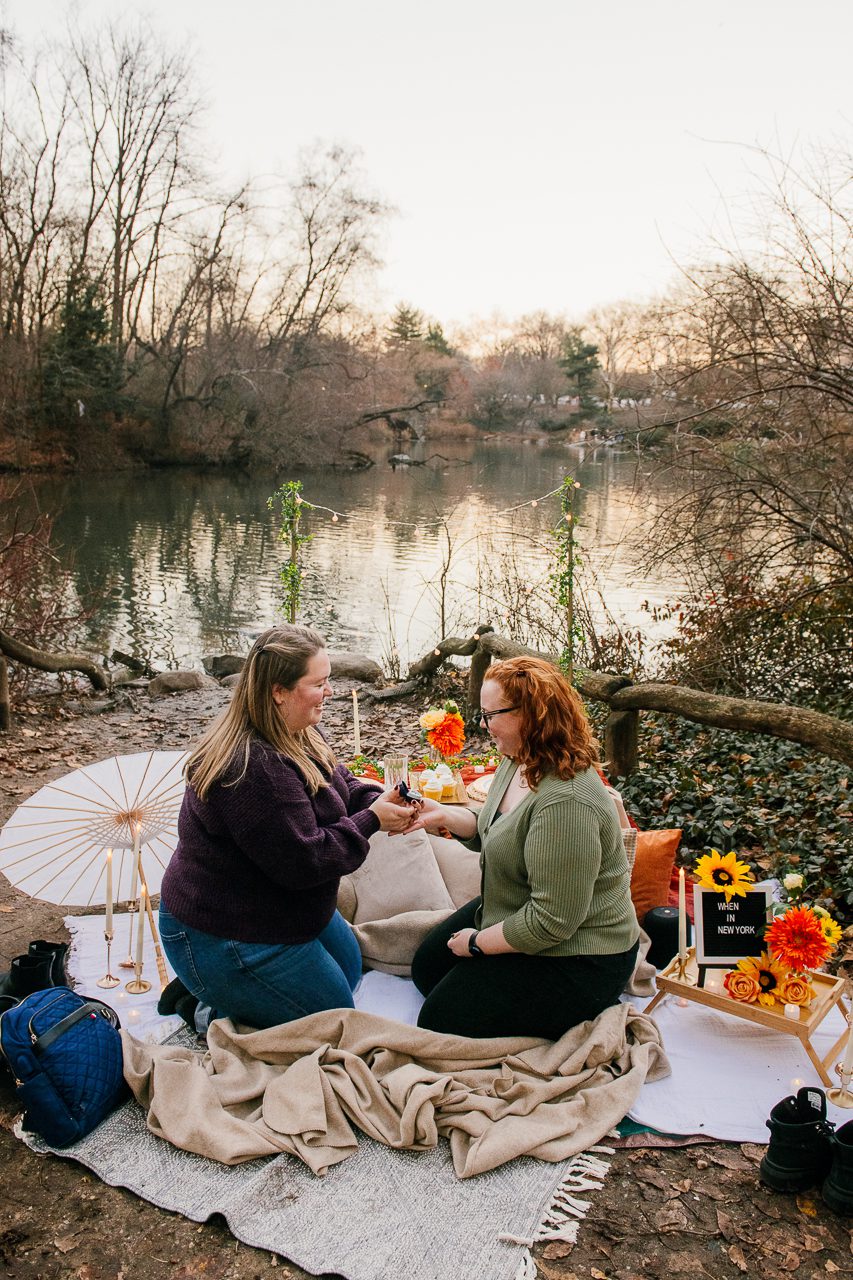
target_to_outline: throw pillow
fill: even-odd
[[[415,911],[454,910],[454,904],[437,864],[429,838],[422,829],[402,835],[390,836],[380,831],[371,837],[369,854],[362,866],[342,880],[340,898],[346,906],[344,913],[356,925],[371,921],[385,920],[404,912]]]
[[[666,905],[670,880],[676,854],[682,833],[680,828],[637,832],[637,848],[631,879],[631,894],[638,920],[641,925],[647,912],[653,907]]]
[[[455,908],[463,906],[479,895],[481,886],[480,856],[457,840],[430,834],[428,837],[440,872]]]

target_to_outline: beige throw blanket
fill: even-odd
[[[208,1033],[208,1052],[142,1043],[123,1032],[126,1077],[138,1101],[147,1111],[149,1129],[178,1147],[229,1164],[283,1152],[296,1155],[317,1175],[356,1151],[357,1129],[390,1147],[424,1150],[435,1146],[440,1135],[449,1138],[456,1173],[463,1179],[490,1170],[522,1154],[557,1163],[596,1144],[627,1113],[644,1082],[670,1074],[655,1022],[620,1004],[553,1043],[529,1038],[474,1040],[422,1030],[356,1010],[328,1011],[264,1031],[241,1031],[228,1020],[213,1022]]]

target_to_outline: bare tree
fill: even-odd
[[[667,318],[672,346],[679,354],[667,373],[672,396],[678,397],[666,419],[673,430],[675,450],[667,466],[677,471],[690,496],[679,503],[678,539],[694,556],[710,549],[720,561],[734,557],[757,572],[764,568],[807,568],[823,576],[847,578],[853,568],[853,322],[853,186],[849,161],[840,161],[813,180],[785,169],[779,176],[773,220],[764,254],[748,260],[739,254],[712,269],[689,274],[679,307],[671,306]],[[672,541],[672,516],[666,515],[658,528]]]
[[[73,270],[108,284],[111,342],[116,354],[123,357],[155,306],[159,271],[168,236],[193,205],[185,187],[192,175],[187,144],[198,105],[193,91],[187,54],[166,50],[149,30],[139,26],[135,31],[113,25],[100,32],[71,31],[67,86],[81,138],[84,161]]]

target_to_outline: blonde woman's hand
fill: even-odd
[[[380,829],[391,835],[404,833],[414,828],[419,816],[419,806],[415,803],[404,800],[395,788],[381,794],[369,807],[376,815],[380,823]]]

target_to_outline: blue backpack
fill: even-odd
[[[54,987],[32,993],[0,1015],[0,1057],[13,1075],[16,1094],[25,1111],[24,1126],[55,1147],[66,1147],[89,1133],[130,1094],[124,1079],[119,1019],[115,1012],[101,1001],[84,997],[65,987]]]

